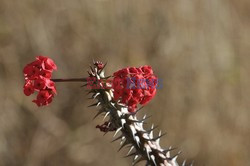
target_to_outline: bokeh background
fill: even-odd
[[[250,1],[246,0],[190,0],[154,0],[55,0],[24,0],[20,1],[8,0],[0,0],[0,166],[100,166],[104,165],[115,166],[125,166],[131,164],[131,159],[122,158],[127,151],[117,152],[118,143],[110,143],[112,135],[107,133],[106,137],[94,127],[102,122],[102,118],[92,119],[98,109],[86,107],[93,101],[87,101],[86,91],[82,88],[80,83],[57,83],[58,94],[50,106],[38,108],[31,102],[34,96],[27,97],[22,93],[23,79],[22,70],[26,63],[33,61],[35,56],[41,54],[49,56],[58,64],[58,71],[54,73],[54,78],[82,77],[87,76],[86,72],[93,59],[108,62],[106,71],[108,75],[122,67],[131,66],[151,65],[156,73],[163,81],[163,85],[154,99],[141,113],[147,113],[153,115],[149,122],[158,124],[162,130],[169,134],[161,139],[162,145],[167,147],[171,145],[183,151],[178,161],[186,159],[190,162],[194,160],[196,166],[250,166],[250,148],[250,87],[250,55]]]

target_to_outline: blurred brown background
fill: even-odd
[[[107,73],[111,73],[122,67],[129,66],[152,65],[156,73],[163,81],[163,87],[151,103],[142,112],[154,115],[150,121],[159,125],[162,130],[168,133],[162,140],[162,145],[178,147],[183,152],[179,160],[195,161],[195,165],[202,166],[250,166],[250,159],[250,109],[250,74],[250,0],[212,0],[204,1],[194,0],[190,1],[184,0],[88,0],[54,0],[50,1],[34,0],[0,0],[0,150],[0,166],[100,166],[104,165],[115,166],[126,166],[131,164],[131,159],[121,158],[127,151],[117,153],[118,143],[111,143],[111,133],[105,136],[94,127],[102,122],[101,118],[91,121],[97,109],[86,107],[93,102],[87,100],[86,92],[81,88],[79,83],[57,83],[58,94],[51,105],[47,107],[38,108],[31,101],[35,96],[25,97],[22,91],[23,81],[22,69],[26,63],[33,61],[36,55],[41,54],[50,56],[58,64],[58,71],[54,73],[54,77],[79,77],[86,76],[86,70],[93,59],[108,62]]]

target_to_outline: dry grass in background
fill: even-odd
[[[154,100],[145,108],[145,112],[154,115],[151,121],[159,124],[161,129],[168,132],[167,136],[162,139],[162,144],[167,146],[171,145],[183,151],[181,158],[194,159],[197,166],[250,166],[250,148],[250,109],[250,77],[250,1],[244,0],[211,0],[207,1],[167,0],[129,0],[125,1],[119,0],[54,0],[50,1],[32,0],[15,1],[11,0],[0,0],[0,129],[0,166],[7,166],[93,166],[125,166],[130,165],[131,160],[122,158],[125,151],[117,153],[118,143],[110,143],[111,135],[105,136],[94,128],[96,124],[101,123],[101,119],[91,120],[96,110],[85,107],[89,104],[86,94],[79,84],[69,83],[57,83],[58,94],[51,105],[47,107],[37,108],[31,101],[33,97],[25,97],[22,91],[23,82],[22,69],[26,63],[32,61],[37,54],[49,55],[57,63],[59,70],[55,72],[54,77],[76,77],[86,76],[86,71],[90,62],[94,59],[108,62],[107,73],[111,73],[122,67],[129,66],[152,65],[156,73],[163,81],[163,88],[159,90]]]

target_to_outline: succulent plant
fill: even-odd
[[[132,165],[135,165],[141,161],[146,161],[146,166],[179,166],[177,159],[180,152],[171,156],[169,153],[175,149],[170,147],[165,149],[160,146],[160,138],[166,134],[160,131],[156,134],[154,134],[155,130],[158,126],[153,125],[148,129],[144,129],[144,125],[149,116],[144,115],[142,119],[137,118],[137,112],[151,100],[156,95],[157,78],[154,74],[152,68],[149,66],[143,66],[138,68],[132,67],[122,69],[114,73],[113,76],[105,77],[104,70],[106,65],[98,61],[94,61],[88,72],[88,78],[70,79],[51,79],[51,72],[57,67],[50,58],[39,56],[37,60],[27,65],[24,69],[25,82],[24,89],[24,93],[28,96],[38,90],[37,100],[32,100],[39,106],[47,105],[52,102],[52,99],[56,93],[55,82],[77,81],[87,83],[83,86],[87,87],[88,94],[91,95],[90,99],[94,99],[96,102],[88,107],[97,107],[98,110],[94,118],[103,115],[106,120],[103,125],[97,125],[96,128],[105,133],[114,132],[114,138],[111,142],[119,141],[120,143],[119,151],[125,147],[129,147],[126,157],[133,157]],[[181,166],[184,166],[186,162],[184,161]],[[137,105],[141,105],[140,109]]]

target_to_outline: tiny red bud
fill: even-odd
[[[104,64],[102,62],[98,61],[97,61],[93,64],[98,68],[96,69],[100,70],[104,68]]]

